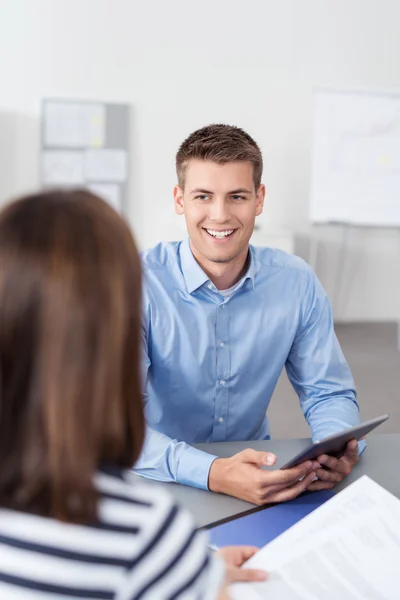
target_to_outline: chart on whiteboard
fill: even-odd
[[[311,212],[310,217],[312,222],[339,222],[363,225],[400,227],[400,94],[377,92],[362,92],[321,89],[315,91],[311,189]]]

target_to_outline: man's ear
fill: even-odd
[[[174,196],[174,202],[175,210],[176,214],[180,215],[184,214],[183,192],[183,190],[179,185],[175,185],[173,194]]]
[[[257,191],[256,200],[256,216],[260,215],[263,211],[265,197],[266,193],[266,189],[264,184],[261,184],[258,189]]]

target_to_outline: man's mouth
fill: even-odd
[[[211,236],[217,239],[223,239],[232,235],[236,230],[237,229],[217,230],[216,230],[204,228],[207,233]]]

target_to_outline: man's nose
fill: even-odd
[[[210,206],[210,212],[209,217],[214,221],[219,223],[223,223],[229,221],[230,217],[230,213],[229,208],[225,199],[221,198],[214,198],[214,200]]]

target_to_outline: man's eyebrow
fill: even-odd
[[[251,194],[251,190],[244,188],[238,188],[227,193],[231,195],[242,193],[243,194]],[[212,195],[214,193],[211,191],[199,188],[198,188],[191,190],[191,194],[199,193],[204,194]]]
[[[208,190],[198,188],[191,190],[190,194],[199,193],[211,195],[213,194],[213,192]]]

